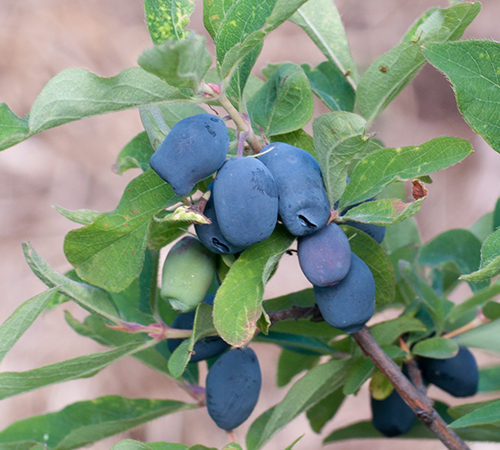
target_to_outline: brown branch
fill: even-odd
[[[324,320],[317,306],[303,307],[293,305],[291,309],[274,312],[269,312],[267,313],[269,317],[271,326],[278,322],[285,320],[292,319],[296,320],[307,317],[312,316],[311,320],[316,322]]]
[[[469,448],[461,438],[452,430],[448,428],[446,423],[436,411],[433,407],[433,401],[429,399],[426,395],[418,390],[401,372],[398,367],[387,355],[371,335],[366,326],[352,335],[366,356],[367,354],[377,367],[387,378],[405,401],[412,409],[415,413],[420,421],[434,434],[439,438],[448,449],[453,450],[469,450]]]

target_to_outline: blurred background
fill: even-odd
[[[76,226],[58,214],[51,205],[56,204],[71,209],[114,210],[127,183],[140,173],[133,170],[117,177],[111,169],[117,155],[126,143],[142,130],[138,112],[133,110],[84,120],[47,131],[0,154],[0,324],[23,302],[46,289],[24,262],[20,242],[31,241],[36,250],[59,272],[70,269],[63,252],[64,235]],[[152,45],[144,19],[143,1],[103,0],[0,0],[0,102],[6,102],[17,115],[25,116],[44,85],[59,72],[69,67],[84,67],[101,76],[113,76],[125,68],[135,65],[140,52]],[[428,186],[429,196],[417,217],[424,243],[448,228],[468,228],[483,214],[493,209],[500,192],[500,156],[471,131],[458,112],[451,87],[443,76],[428,64],[372,127],[387,146],[415,145],[442,135],[456,136],[469,139],[476,151],[466,161],[433,177],[434,183]],[[0,408],[0,429],[21,418],[56,411],[73,402],[111,394],[190,401],[188,397],[169,380],[128,357],[91,378],[49,387],[2,401]],[[376,58],[396,45],[413,22],[425,11],[434,6],[448,6],[448,1],[428,0],[335,0],[343,18],[354,59],[362,73]],[[40,317],[21,339],[3,362],[1,371],[24,371],[72,357],[104,350],[99,344],[75,334],[64,321],[63,312],[67,308],[76,318],[83,319],[86,312],[69,303]],[[205,409],[163,417],[127,433],[100,441],[92,449],[107,449],[121,439],[197,443],[220,448],[229,442],[227,435],[209,420]],[[321,448],[321,439],[335,429],[370,416],[367,385],[356,396],[349,398],[321,436],[314,435],[303,415],[273,438],[265,448],[281,450],[302,434],[307,434],[294,448],[299,449]],[[266,64],[284,61],[316,65],[325,59],[299,27],[287,22],[268,37],[254,71],[258,77]],[[252,347],[257,351],[263,370],[263,391],[256,409],[249,420],[234,433],[243,444],[247,428],[258,415],[282,399],[287,391],[275,388],[275,363],[280,350],[258,343]],[[465,33],[464,38],[500,40],[500,1],[484,0],[482,11]],[[299,270],[296,257],[285,257],[266,292],[267,299],[309,286]],[[439,442],[354,440],[328,446],[345,449],[398,449],[402,446],[427,450],[444,448]],[[206,37],[213,54],[213,44],[203,28],[201,0],[197,5],[189,28]],[[457,400],[431,387],[431,395],[455,405]],[[471,444],[472,449],[499,448],[492,444]],[[479,361],[487,360],[489,356],[478,352]],[[317,113],[326,112],[318,101]],[[207,370],[202,367],[202,380]]]

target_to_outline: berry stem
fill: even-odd
[[[399,394],[415,413],[420,421],[434,434],[438,437],[447,448],[451,450],[469,450],[469,448],[461,438],[452,430],[448,428],[446,423],[436,411],[433,407],[433,401],[428,398],[424,393],[419,391],[401,372],[398,367],[386,354],[372,336],[366,326],[352,335],[362,350],[393,385]]]

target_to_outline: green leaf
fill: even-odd
[[[2,150],[12,146],[26,139],[29,135],[28,118],[20,118],[11,111],[7,104],[1,102],[0,107],[0,150]]]
[[[236,442],[234,442],[224,446],[225,447],[221,450],[243,450],[241,446]]]
[[[170,185],[166,183],[153,171],[149,170],[136,178],[129,183],[122,198],[114,211],[100,215],[92,224],[68,233],[65,239],[64,248],[67,259],[75,268],[80,277],[90,283],[112,292],[118,292],[127,287],[140,272],[142,267],[153,215],[159,210],[177,203],[182,198],[175,196]]]
[[[326,343],[325,340],[305,335],[300,335],[292,333],[275,332],[273,326],[273,331],[269,331],[267,335],[259,335],[254,337],[253,341],[256,342],[270,343],[279,345],[283,348],[302,353],[312,354],[316,355],[321,354],[330,354],[336,351]]]
[[[484,393],[500,391],[500,365],[496,365],[494,366],[484,367],[479,370],[479,380],[478,391]]]
[[[101,290],[93,286],[87,284],[74,281],[53,270],[48,264],[34,249],[29,243],[23,243],[23,249],[25,258],[35,275],[45,284],[50,288],[57,287],[59,291],[87,310],[98,314],[105,317],[113,322],[117,321],[119,317],[115,306],[107,294]]]
[[[300,66],[291,63],[280,66],[269,79],[255,95],[247,101],[248,112],[252,122],[259,125],[267,136],[288,133],[300,129],[308,123],[312,117],[314,110],[314,103],[310,85],[304,72]]]
[[[493,321],[463,333],[454,338],[458,345],[482,349],[500,353],[500,341],[497,339],[492,339],[492,336],[498,336],[500,332],[500,321]]]
[[[155,75],[167,82],[171,86],[182,88],[189,88],[198,93],[201,81],[210,67],[212,62],[211,57],[206,47],[206,43],[204,38],[191,32],[186,38],[180,41],[173,39],[169,39],[157,45],[150,49],[143,51],[138,60],[139,65],[146,71]]]
[[[191,357],[195,343],[199,340],[211,335],[216,335],[216,331],[213,325],[212,314],[212,307],[205,303],[203,303],[197,306],[191,337],[180,344],[169,359],[169,370],[174,378],[179,378],[184,371]]]
[[[266,412],[261,416],[265,415],[266,421],[259,420],[260,417],[253,423],[247,435],[247,446],[248,450],[255,450],[261,448],[273,435],[301,413],[309,409],[331,393],[335,391],[342,386],[345,382],[351,361],[332,360],[324,364],[315,367],[308,372],[305,376],[295,383],[281,402],[273,408],[272,413]]]
[[[450,428],[461,428],[473,426],[493,424],[498,424],[500,421],[500,400],[495,400],[488,404],[471,412],[471,413],[465,415],[456,420],[449,425]]]
[[[310,370],[313,367],[320,361],[320,357],[316,355],[311,355],[283,349],[278,360],[276,379],[276,383],[278,387],[283,387],[290,383],[293,378],[304,371]]]
[[[203,0],[203,16],[204,24],[206,29],[214,40],[216,39],[216,36],[222,21],[227,14],[229,9],[238,1],[236,0]]]
[[[357,101],[359,110],[362,116],[366,118],[369,125],[375,120],[388,105],[411,80],[426,62],[421,46],[429,42],[442,42],[459,39],[466,28],[481,10],[480,2],[462,4],[446,9],[437,9],[418,26],[415,31],[416,40],[403,42],[376,60],[368,69],[359,82],[357,93]]]
[[[305,150],[309,153],[316,157],[313,138],[303,130],[301,129],[288,133],[284,134],[280,134],[272,136],[270,140],[272,142],[282,142]]]
[[[160,251],[164,247],[180,237],[187,232],[187,229],[190,224],[175,222],[160,222],[152,221],[148,244],[149,249],[155,251]]]
[[[333,2],[329,0],[309,0],[305,5],[301,6],[297,12],[292,16],[291,20],[303,29],[327,58],[332,63],[341,71],[351,84],[357,83],[359,78],[358,73],[350,52],[348,42],[340,15]]]
[[[399,263],[400,272],[403,277],[419,299],[427,306],[432,317],[438,335],[443,330],[445,315],[442,302],[441,300],[430,286],[416,274],[410,264],[402,259]]]
[[[233,73],[233,81],[234,90],[238,98],[242,98],[242,93],[251,70],[261,50],[265,36],[275,29],[290,17],[306,0],[240,0],[234,7],[229,9],[220,24],[215,38],[217,58],[222,79]]]
[[[422,322],[415,318],[407,316],[400,316],[398,318],[382,322],[374,325],[370,328],[370,332],[375,340],[382,346],[391,344],[403,334],[414,331],[426,331],[426,328]]]
[[[357,392],[361,387],[374,373],[376,369],[375,364],[368,358],[363,357],[365,356],[360,356],[355,362],[350,370],[348,378],[344,386],[342,391],[345,396],[353,394]]]
[[[474,272],[461,276],[459,279],[474,283],[477,283],[489,280],[500,273],[500,231],[499,229],[485,240],[481,248],[481,261],[479,267],[479,269]],[[470,267],[468,271],[472,270]]]
[[[0,400],[46,386],[71,380],[93,376],[101,370],[123,357],[130,355],[154,345],[155,341],[133,342],[109,351],[82,356],[61,362],[45,366],[25,372],[5,372],[0,374]]]
[[[395,294],[395,280],[394,271],[391,263],[383,249],[377,244],[375,240],[365,233],[350,226],[342,225],[341,227],[349,239],[351,250],[367,264],[374,278],[376,287],[375,298],[376,303],[380,305],[390,303],[394,300]]]
[[[500,318],[500,303],[492,301],[488,301],[485,305],[482,310],[482,312],[486,318],[492,321],[496,320]]]
[[[110,450],[189,450],[188,446],[183,444],[162,442],[146,443],[136,441],[129,439],[121,441],[114,445]]]
[[[150,168],[149,161],[154,152],[146,132],[141,132],[128,143],[121,151],[118,156],[113,169],[117,174],[122,175],[126,170],[137,168],[145,172]]]
[[[97,217],[101,214],[99,211],[95,211],[83,209],[79,210],[69,210],[64,208],[57,205],[52,205],[55,210],[65,217],[71,221],[79,224],[86,225],[92,224]]]
[[[363,203],[351,209],[338,219],[344,221],[354,221],[366,223],[370,223],[376,225],[392,225],[403,221],[415,215],[420,209],[426,196],[413,202],[405,203],[398,199],[386,199]]]
[[[214,303],[214,324],[220,336],[231,345],[240,346],[244,345],[252,339],[256,329],[256,323],[262,313],[262,302],[264,287],[282,255],[292,244],[294,237],[287,232],[283,226],[277,226],[270,238],[260,243],[253,245],[244,251],[231,267],[216,295]]]
[[[364,201],[381,191],[386,185],[396,180],[408,180],[453,166],[473,152],[473,148],[469,142],[460,138],[446,137],[439,137],[418,146],[410,146],[399,148],[387,148],[376,151],[363,159],[357,164],[352,173],[351,178],[339,203],[339,209]]]
[[[480,262],[480,256],[481,242],[470,231],[462,229],[454,229],[442,233],[422,247],[419,258],[420,265],[429,265],[434,267],[443,265],[447,261],[454,261],[463,274],[474,271],[478,269]],[[471,288],[475,292],[486,287],[488,283],[470,284]]]
[[[139,68],[132,68],[126,69],[116,76],[111,78],[101,78],[85,69],[73,68],[64,70],[49,81],[37,98],[31,110],[29,119],[30,135],[73,121],[101,114],[143,106],[187,99],[184,95],[155,76]]]
[[[334,112],[318,116],[313,123],[313,130],[314,142],[318,161],[320,165],[328,196],[332,207],[342,195],[346,187],[347,174],[348,168],[353,159],[365,156],[368,142],[364,135],[365,122],[363,118],[356,114],[347,112]]]
[[[194,10],[194,0],[176,0],[175,2],[164,0],[145,0],[144,3],[146,19],[150,35],[152,40],[155,44],[159,44],[168,39],[182,40],[185,36],[185,32],[184,28],[190,23],[190,16]]]
[[[458,352],[458,345],[453,340],[440,337],[434,337],[418,342],[412,349],[412,353],[421,356],[429,358],[438,359],[447,359],[455,356]]]
[[[306,415],[312,430],[319,434],[326,423],[332,419],[335,415],[344,401],[345,397],[341,389],[338,389],[317,403],[307,411]]]
[[[326,61],[313,68],[306,64],[301,65],[308,79],[313,91],[323,103],[333,111],[344,111],[353,112],[355,104],[355,90],[347,80],[343,72],[335,65],[329,61]]]
[[[36,296],[20,305],[7,319],[0,327],[0,363],[18,340],[44,310],[58,291],[56,287]]]
[[[482,242],[488,238],[494,231],[496,227],[494,224],[494,212],[488,212],[475,222],[469,229],[478,239]]]
[[[21,444],[25,441],[31,441],[45,445],[47,449],[68,450],[82,447],[105,438],[125,431],[160,417],[179,411],[197,408],[197,404],[190,404],[169,400],[132,399],[116,396],[104,396],[91,401],[83,401],[72,404],[57,412],[31,417],[14,423],[0,432],[0,443],[9,444]],[[133,447],[121,446],[122,450]]]
[[[424,54],[429,62],[448,77],[452,84],[456,95],[458,107],[469,125],[476,133],[480,134],[491,147],[498,152],[500,151],[500,134],[497,123],[497,107],[500,102],[500,87],[497,70],[500,65],[500,57],[499,52],[500,44],[496,42],[474,40],[449,43],[429,43],[424,46]]]

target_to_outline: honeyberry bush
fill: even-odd
[[[103,79],[83,69],[67,69],[52,79],[41,92],[27,118],[17,117],[6,104],[0,104],[0,149],[8,148],[44,130],[83,118],[138,107],[145,129],[116,156],[118,172],[134,169],[143,172],[130,182],[114,212],[57,210],[80,227],[66,235],[63,251],[75,269],[63,275],[54,271],[29,243],[23,245],[27,263],[49,289],[21,305],[0,328],[0,354],[2,359],[38,315],[71,299],[90,313],[82,324],[67,313],[66,322],[77,332],[112,349],[19,373],[0,373],[0,396],[5,398],[56,383],[94,375],[117,360],[130,355],[185,387],[193,395],[193,403],[109,396],[76,403],[60,411],[19,421],[0,432],[0,446],[7,448],[77,448],[170,413],[205,406],[196,363],[187,363],[196,340],[217,334],[235,348],[262,341],[283,347],[277,371],[280,385],[288,385],[295,375],[304,373],[280,403],[253,422],[245,442],[228,444],[227,448],[260,449],[277,431],[304,412],[317,433],[333,418],[346,396],[356,393],[369,378],[372,395],[382,400],[393,392],[385,365],[379,371],[365,353],[379,362],[385,358],[407,366],[417,358],[451,359],[462,345],[498,352],[498,283],[492,281],[500,272],[499,224],[500,204],[468,230],[449,230],[422,246],[414,218],[426,197],[425,183],[431,183],[431,174],[463,161],[473,150],[469,141],[446,136],[416,145],[387,148],[373,133],[372,123],[427,62],[451,80],[463,118],[496,151],[500,151],[497,124],[499,44],[491,41],[459,41],[464,31],[481,10],[479,2],[456,3],[446,9],[434,8],[419,18],[397,46],[376,60],[361,77],[353,62],[339,14],[331,0],[207,1],[202,4],[205,27],[215,42],[216,60],[212,61],[204,39],[188,30],[194,3],[145,0],[145,15],[154,46],[138,57],[139,66]],[[295,238],[279,224],[270,238],[247,249],[238,257],[218,257],[218,276],[223,284],[214,286],[214,306],[198,305],[192,333],[170,328],[177,314],[158,294],[159,250],[192,231],[191,222],[204,219],[195,207],[212,178],[201,181],[189,197],[181,198],[148,167],[151,156],[179,120],[207,111],[202,104],[217,108],[221,116],[230,115],[230,157],[236,157],[238,145],[246,139],[245,158],[257,153],[266,142],[285,142],[308,151],[319,161],[334,220],[346,231],[352,249],[369,267],[376,282],[376,312],[396,308],[400,317],[370,327],[370,334],[385,352],[374,354],[357,335],[348,335],[318,320],[312,288],[263,302],[264,289],[282,256],[295,246]],[[251,73],[266,35],[289,19],[303,28],[326,57],[317,68],[278,61],[264,70],[265,82]],[[449,426],[467,441],[499,441],[500,402],[490,401],[451,407],[438,402],[435,406]],[[383,437],[368,421],[330,432],[324,443],[359,437]],[[499,390],[500,365],[480,369],[480,392]],[[348,221],[388,227],[381,246],[361,230],[341,224]],[[446,299],[464,281],[470,286],[470,297],[458,306]],[[182,444],[123,442],[117,448],[188,448]],[[436,438],[421,422],[400,438]],[[332,112],[315,116],[312,96],[317,96]],[[165,339],[192,337],[170,354]],[[339,218],[335,213],[376,196],[377,200],[360,204]],[[312,137],[302,129],[312,121]],[[448,448],[463,448],[455,438]]]

